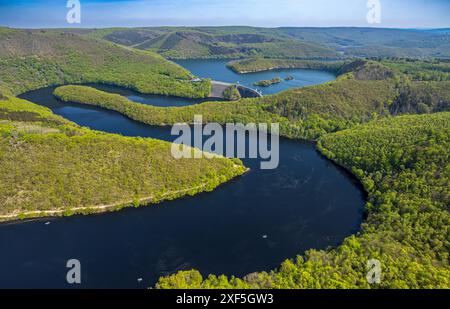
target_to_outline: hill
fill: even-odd
[[[2,168],[0,175],[0,221],[6,221],[33,217],[70,215],[80,213],[93,213],[117,210],[127,206],[147,205],[165,200],[212,190],[222,183],[245,172],[245,168],[240,160],[232,160],[221,158],[191,160],[187,159],[175,160],[171,154],[171,144],[154,139],[131,138],[89,130],[78,126],[54,114],[48,109],[11,96],[1,91],[0,102],[0,164]]]
[[[307,59],[353,57],[409,57],[420,58],[429,57],[450,58],[450,42],[447,31],[430,31],[374,28],[297,28],[293,27],[277,28],[231,27],[161,27],[157,28],[103,29],[88,31],[86,35],[104,39],[127,46],[131,46],[139,49],[155,51],[168,58],[233,58],[254,57]]]
[[[343,55],[361,57],[410,57],[414,58],[433,57],[441,57],[446,58],[450,57],[450,42],[442,33],[408,29],[398,29],[339,27],[333,28],[280,28],[279,31],[293,38],[324,45],[335,50]]]
[[[221,158],[210,160],[175,160],[170,154],[172,144],[156,140],[125,137],[93,131],[76,125],[54,114],[47,109],[13,96],[26,91],[55,84],[91,82],[109,83],[129,87],[142,92],[201,97],[209,94],[209,82],[191,84],[192,75],[181,67],[152,52],[134,50],[108,42],[55,30],[20,30],[0,28],[0,163],[2,170],[0,177],[0,221],[31,217],[67,215],[115,210],[129,205],[137,206],[211,190],[226,181],[243,173],[245,169],[240,161]]]
[[[193,77],[188,71],[152,52],[135,50],[108,42],[56,30],[20,30],[4,28],[0,28],[0,83],[7,87],[15,94],[50,85],[68,83],[98,82],[123,86],[145,93],[166,94],[189,97],[208,97],[210,90],[210,82],[194,83],[189,82]]]
[[[359,233],[346,239],[338,248],[320,251],[311,249],[303,256],[287,260],[277,269],[270,272],[253,273],[241,278],[211,275],[203,276],[197,271],[182,271],[167,277],[160,278],[157,288],[208,289],[221,288],[256,289],[336,289],[363,288],[418,289],[449,288],[450,270],[448,264],[449,241],[448,236],[450,223],[448,185],[450,175],[448,166],[450,141],[450,112],[420,116],[414,115],[385,118],[336,133],[324,135],[319,142],[319,148],[326,156],[351,170],[360,179],[369,195],[366,209],[368,217]],[[383,267],[380,284],[369,285],[366,278],[367,264],[370,259],[378,259]]]
[[[341,67],[339,77],[334,81],[324,84],[310,87],[290,89],[277,94],[255,99],[244,99],[226,103],[208,102],[196,105],[176,108],[163,108],[134,103],[123,97],[83,86],[65,86],[55,89],[55,95],[63,100],[100,106],[120,112],[131,118],[151,125],[174,124],[180,121],[191,122],[195,114],[202,114],[204,122],[216,122],[224,124],[229,122],[258,123],[280,122],[281,135],[295,138],[316,139],[324,134],[341,130],[363,122],[369,121],[379,116],[394,115],[409,113],[427,113],[443,111],[450,111],[450,81],[411,81],[410,77],[394,70],[380,62],[358,60]]]
[[[104,39],[117,43],[141,49],[154,51],[168,58],[237,58],[249,55],[269,57],[298,58],[312,58],[335,57],[338,55],[327,48],[310,43],[306,43],[277,37],[274,35],[251,33],[222,33],[206,32],[201,29],[174,29],[166,28],[164,29],[151,29],[127,30],[117,31],[104,36]]]
[[[303,256],[286,261],[275,271],[250,274],[243,278],[203,277],[196,271],[182,272],[160,279],[157,288],[444,288],[450,287],[449,252],[449,201],[450,85],[446,63],[385,59],[381,60],[358,60],[339,65],[337,80],[322,85],[290,90],[267,97],[166,109],[136,103],[120,96],[81,86],[62,86],[54,93],[62,99],[109,108],[148,124],[167,124],[192,121],[194,114],[203,114],[205,122],[279,122],[283,136],[316,140],[319,150],[330,159],[349,170],[360,180],[368,194],[366,209],[367,216],[360,233],[346,239],[339,247],[321,251],[311,250]],[[0,220],[46,215],[66,215],[117,209],[129,205],[137,206],[212,189],[221,183],[243,173],[245,169],[240,161],[221,158],[210,160],[173,160],[169,154],[170,144],[149,139],[130,138],[98,132],[83,128],[52,114],[50,110],[14,97],[18,93],[46,85],[87,81],[109,82],[149,92],[178,94],[186,92],[193,96],[206,94],[207,83],[197,88],[190,83],[190,73],[151,52],[137,51],[98,39],[120,30],[116,29],[84,30],[80,33],[61,31],[31,31],[0,29],[0,166]],[[374,258],[382,262],[382,279],[380,284],[371,287],[367,282],[367,261]],[[262,32],[268,36],[277,29],[234,28],[205,28],[201,30],[216,35],[228,35],[232,32]],[[289,30],[279,36],[289,41],[299,34]],[[328,35],[316,40],[333,40]],[[396,115],[418,113],[425,115]]]
[[[339,73],[340,69],[348,62],[342,61],[324,61],[304,60],[282,59],[256,58],[249,58],[247,59],[230,61],[226,66],[237,73],[244,74],[256,72],[269,71],[279,69],[310,69],[323,70],[335,73],[335,74]]]

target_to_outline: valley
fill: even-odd
[[[65,256],[77,256],[87,262],[85,288],[290,288],[371,288],[366,278],[366,261],[375,258],[383,262],[383,279],[377,288],[449,288],[450,271],[448,263],[449,192],[450,90],[447,42],[436,39],[443,33],[414,30],[350,28],[272,28],[226,27],[176,28],[161,27],[120,29],[54,29],[28,30],[0,28],[0,213],[0,224],[1,287],[67,288],[57,269],[64,269]],[[172,137],[169,126],[179,123],[190,124],[196,115],[202,115],[203,124],[252,123],[280,124],[280,166],[273,170],[258,170],[259,160],[228,157],[177,160],[170,155]],[[252,87],[254,82],[290,75],[294,78],[264,88],[262,97],[250,98],[234,96],[232,101],[211,100],[211,80]],[[114,267],[120,271],[107,272]]]

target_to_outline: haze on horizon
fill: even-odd
[[[238,25],[242,26],[275,27],[289,26],[302,27],[333,27],[337,26],[350,27],[414,28],[450,28],[450,0],[381,0],[381,24],[369,24],[366,19],[368,10],[366,0],[256,0],[89,0],[81,0],[81,24],[69,24],[66,20],[67,10],[67,0],[15,1],[0,0],[0,25],[21,28],[43,28],[76,27],[89,28],[120,27],[171,26],[227,26]]]

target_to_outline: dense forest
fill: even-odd
[[[210,91],[210,82],[192,83],[191,73],[150,51],[137,50],[132,47],[161,51],[164,56],[227,57],[231,54],[213,49],[228,41],[227,48],[251,47],[238,55],[254,58],[236,64],[256,70],[285,65],[326,67],[323,62],[284,62],[283,58],[298,58],[291,50],[283,50],[294,40],[303,40],[301,51],[335,53],[342,44],[350,55],[368,54],[384,58],[327,63],[328,68],[339,76],[336,80],[317,86],[289,90],[270,96],[226,102],[209,102],[190,106],[165,108],[135,103],[121,96],[78,85],[67,85],[55,89],[55,95],[62,100],[94,105],[113,110],[146,124],[163,125],[193,121],[195,114],[202,114],[204,122],[280,123],[280,132],[283,136],[317,141],[318,148],[325,156],[348,169],[360,180],[368,194],[366,209],[367,219],[359,233],[346,239],[340,247],[323,250],[310,250],[302,256],[284,262],[275,271],[249,274],[242,279],[211,275],[203,277],[198,271],[185,271],[160,279],[157,288],[450,288],[449,178],[450,112],[450,88],[448,62],[441,60],[417,60],[384,57],[401,57],[405,55],[445,55],[440,42],[431,44],[421,31],[373,29],[379,35],[367,36],[367,30],[334,28],[326,30],[288,28],[270,29],[236,27],[190,29],[186,31],[170,28],[78,30],[17,30],[0,28],[0,163],[6,172],[0,174],[0,220],[46,215],[66,215],[118,209],[124,206],[146,204],[213,189],[222,183],[245,172],[245,168],[239,160],[220,158],[209,160],[174,160],[168,153],[171,144],[150,139],[132,138],[98,132],[83,128],[53,114],[47,109],[15,97],[19,93],[46,86],[95,82],[124,86],[145,93],[167,94],[189,97],[206,97]],[[365,277],[367,260],[377,258],[384,265],[381,284],[369,286]],[[205,54],[203,41],[193,43],[191,35],[212,40]],[[402,34],[406,40],[392,40]],[[417,48],[408,50],[409,44],[417,44]]]
[[[158,107],[134,102],[118,94],[113,94],[98,90],[94,88],[85,86],[68,85],[55,88],[54,95],[62,101],[93,105],[120,112],[130,118],[151,125],[170,125],[178,123],[193,123],[195,115],[202,115],[204,122],[214,122],[224,124],[229,123],[280,123],[283,131],[287,133],[290,125],[287,119],[263,110],[254,99],[250,99],[228,102],[208,102],[196,105],[180,107]]]
[[[202,82],[193,83],[189,81],[193,78],[190,72],[175,64],[167,61],[160,56],[151,52],[125,48],[109,42],[95,40],[68,33],[52,30],[17,30],[0,27],[0,81],[16,94],[46,86],[69,83],[81,83],[92,82],[118,85],[136,90],[143,93],[181,96],[185,97],[200,98],[208,97],[211,90],[210,82],[206,80]]]
[[[310,87],[288,90],[277,94],[256,99],[243,99],[225,104],[214,102],[209,102],[193,106],[164,108],[135,103],[121,96],[107,93],[84,86],[63,86],[56,89],[55,95],[63,100],[96,105],[118,111],[135,120],[154,125],[165,125],[180,122],[192,122],[195,114],[202,114],[205,122],[216,122],[224,124],[228,122],[279,122],[282,135],[294,138],[315,139],[326,133],[338,131],[362,122],[367,122],[380,116],[410,113],[424,113],[450,110],[450,83],[437,81],[423,82],[413,81],[405,74],[395,72],[381,63],[374,61],[356,61],[343,67],[340,76],[334,81],[324,84]]]
[[[227,67],[236,72],[242,74],[254,72],[258,72],[271,70],[278,69],[292,69],[296,68],[301,69],[314,69],[327,71],[332,72],[337,74],[340,70],[347,62],[343,61],[325,61],[303,60],[280,59],[258,58],[249,58],[247,59],[230,61],[227,65]]]
[[[448,33],[408,29],[356,28],[335,27],[329,28],[300,28],[292,27],[270,28],[261,28],[233,26],[231,27],[184,27],[124,28],[69,30],[65,31],[80,33],[89,37],[104,39],[119,44],[143,50],[152,50],[166,57],[179,59],[194,58],[225,58],[229,59],[255,57],[293,59],[329,59],[363,57],[394,57],[425,58],[436,57],[449,59],[450,55],[448,41]]]
[[[228,103],[223,107],[214,102],[188,107],[161,109],[132,102],[123,97],[80,86],[64,86],[57,89],[54,94],[64,100],[97,105],[116,110],[134,119],[152,124],[167,123],[181,119],[189,121],[195,112],[205,115],[204,120],[224,123],[228,121],[277,121],[281,123],[281,134],[285,136],[318,140],[318,148],[326,156],[348,169],[359,178],[369,196],[366,208],[368,217],[360,233],[345,240],[344,244],[335,249],[321,251],[311,250],[296,259],[285,261],[276,271],[250,274],[242,279],[211,275],[205,278],[197,271],[180,272],[160,279],[157,288],[370,288],[364,275],[367,261],[372,258],[378,258],[383,264],[383,278],[379,288],[416,288],[449,287],[450,269],[448,265],[449,239],[449,197],[448,192],[450,171],[448,167],[448,148],[450,141],[450,112],[431,113],[449,110],[450,89],[447,81],[418,81],[375,60],[355,62],[343,67],[338,79],[323,85],[291,90],[258,99],[246,99]],[[426,113],[422,116],[410,115],[393,117],[392,115]]]
[[[395,58],[393,59],[379,59],[382,63],[386,65],[399,72],[406,74],[411,77],[412,80],[421,81],[443,81],[450,80],[450,60],[442,60],[436,59],[428,60],[406,59],[401,59]]]
[[[449,212],[450,198],[448,190],[450,178],[449,154],[450,140],[450,112],[429,115],[390,117],[378,120],[340,132],[324,135],[319,142],[319,148],[326,156],[351,170],[361,181],[369,194],[369,199],[366,206],[368,217],[360,233],[346,239],[339,248],[322,251],[310,250],[304,255],[284,262],[279,268],[271,272],[254,273],[241,278],[230,278],[212,275],[205,278],[197,271],[185,271],[160,279],[157,288],[375,288],[450,288],[450,269],[448,263],[450,244],[449,236],[450,216]],[[383,273],[380,284],[370,286],[366,281],[367,261],[374,258],[381,261]]]
[[[154,203],[164,200],[211,190],[224,182],[245,172],[245,168],[240,161],[222,158],[191,160],[184,159],[176,160],[171,156],[171,147],[170,143],[150,139],[130,138],[93,131],[76,125],[52,114],[50,110],[20,99],[3,94],[0,100],[0,163],[3,171],[0,175],[0,220],[53,215],[67,215],[119,209],[124,206]]]

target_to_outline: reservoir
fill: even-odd
[[[221,186],[214,191],[146,207],[126,209],[118,212],[95,215],[33,220],[0,224],[0,288],[74,288],[66,282],[66,264],[69,259],[77,259],[81,262],[82,276],[81,288],[146,288],[154,285],[160,276],[171,274],[180,270],[198,269],[205,277],[211,273],[241,276],[258,271],[269,271],[277,267],[287,258],[294,258],[310,249],[323,249],[340,244],[344,238],[357,232],[363,219],[365,196],[359,184],[353,177],[318,153],[313,143],[280,139],[280,164],[276,170],[260,170],[258,159],[242,160],[252,171]],[[118,113],[90,106],[60,102],[51,95],[54,88],[50,87],[22,94],[22,98],[50,108],[53,112],[81,125],[97,130],[129,136],[148,137],[171,141],[176,137],[170,136],[170,128],[148,126],[129,119]],[[128,93],[137,101],[144,100],[139,93]],[[315,79],[306,75],[305,79]]]
[[[230,83],[237,83],[261,91],[263,95],[274,94],[290,88],[310,86],[324,83],[335,79],[337,77],[332,73],[318,70],[302,69],[283,69],[260,72],[244,74],[239,74],[225,67],[229,60],[177,60],[176,62],[197,76]],[[252,84],[264,80],[270,80],[279,76],[283,82],[267,87],[257,87]],[[295,78],[291,80],[283,80],[288,76]]]

